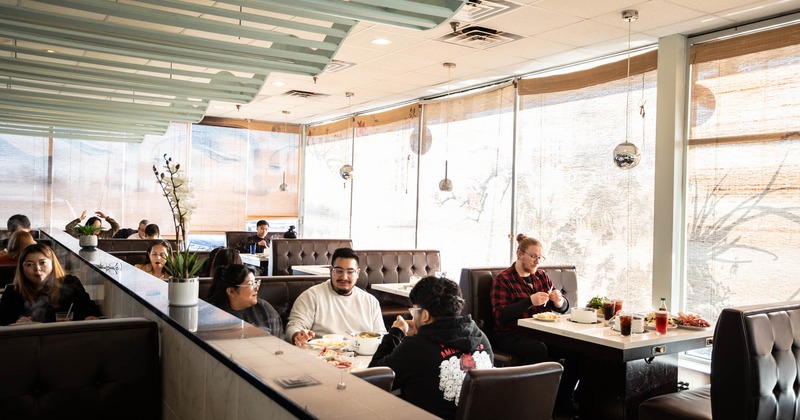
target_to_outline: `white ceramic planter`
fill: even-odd
[[[98,235],[81,235],[79,238],[79,245],[84,249],[93,249],[97,247],[98,243]]]
[[[169,316],[172,318],[188,330],[192,332],[197,331],[198,323],[198,305],[188,306],[173,306],[171,305],[169,309]]]
[[[171,277],[168,281],[168,298],[170,306],[190,306],[197,305],[199,298],[199,278],[195,277],[187,279],[180,279]]]

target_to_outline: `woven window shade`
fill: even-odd
[[[519,95],[530,95],[575,90],[626,78],[627,72],[627,58],[621,60],[589,69],[570,73],[536,78],[525,79],[519,80]],[[630,72],[631,76],[639,75],[656,69],[657,61],[657,51],[652,51],[630,57]]]
[[[788,27],[693,46],[690,53],[692,58],[689,142],[687,165],[688,190],[686,207],[687,213],[687,307],[712,320],[723,307],[797,299],[800,293],[795,275],[800,269],[800,251],[796,245],[800,232],[800,133],[800,78],[800,24]],[[753,294],[753,290],[772,290],[780,293]]]

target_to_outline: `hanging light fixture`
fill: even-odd
[[[628,141],[629,133],[630,110],[629,107],[630,85],[630,62],[631,40],[631,23],[638,19],[638,11],[634,10],[624,10],[621,17],[628,22],[628,40],[627,63],[627,75],[626,108],[625,141],[616,146],[613,152],[613,157],[615,165],[622,169],[630,169],[637,166],[641,158],[641,154],[638,147],[634,144]]]
[[[448,177],[448,160],[447,160],[449,140],[449,121],[445,121],[446,123],[445,145],[446,149],[445,170],[445,177],[440,181],[438,186],[440,191],[445,192],[451,192],[453,187],[452,181]],[[448,69],[448,82],[446,99],[443,106],[447,104],[447,100],[449,100],[451,85],[451,69],[456,67],[456,63],[445,62],[442,66]],[[448,114],[447,118],[451,117]]]
[[[345,180],[350,180],[353,176],[353,165],[346,163],[340,168],[339,172],[340,176]],[[351,109],[351,99],[355,94],[352,92],[346,92],[345,94],[348,99],[348,131],[352,133],[352,129],[351,125],[352,117],[350,109]]]
[[[287,122],[290,111],[286,110],[283,110],[282,113],[284,116],[284,134],[288,134],[288,131]],[[279,187],[280,191],[282,192],[286,192],[288,187],[286,183],[286,171],[284,168],[283,176],[283,180]]]

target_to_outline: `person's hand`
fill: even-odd
[[[563,297],[560,290],[555,288],[550,292],[549,296],[549,300],[553,301],[556,307],[561,307],[562,305],[562,301]]]
[[[295,345],[299,347],[303,345],[316,335],[312,330],[302,330],[295,333],[292,337],[292,341]]]
[[[31,323],[32,321],[31,317],[27,316],[23,316],[17,319],[16,323],[20,324],[25,323]]]
[[[100,211],[96,211],[95,214],[99,217],[103,219],[106,219],[107,217],[104,213]]]
[[[88,211],[84,210],[79,218],[79,220],[84,220],[86,218],[87,212]]]
[[[85,320],[99,320],[99,317],[95,316],[88,316],[83,319]]]
[[[261,240],[256,244],[259,246],[265,246],[266,248],[267,244],[266,246],[266,242],[265,240]]]
[[[413,319],[405,320],[405,321],[408,325],[408,331],[406,332],[406,336],[413,336],[417,334],[418,333],[418,329]]]
[[[409,330],[409,325],[406,321],[402,316],[398,315],[393,323],[391,327],[400,329],[403,333],[407,335]]]
[[[547,292],[538,292],[531,295],[530,298],[531,301],[533,306],[538,306],[546,304],[549,299],[549,296]]]

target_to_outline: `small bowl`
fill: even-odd
[[[359,355],[373,355],[379,346],[382,340],[382,336],[380,333],[372,332],[359,332],[354,335],[354,344],[353,346]]]
[[[322,337],[325,341],[330,342],[339,342],[344,341],[344,336],[341,334],[327,334]]]

